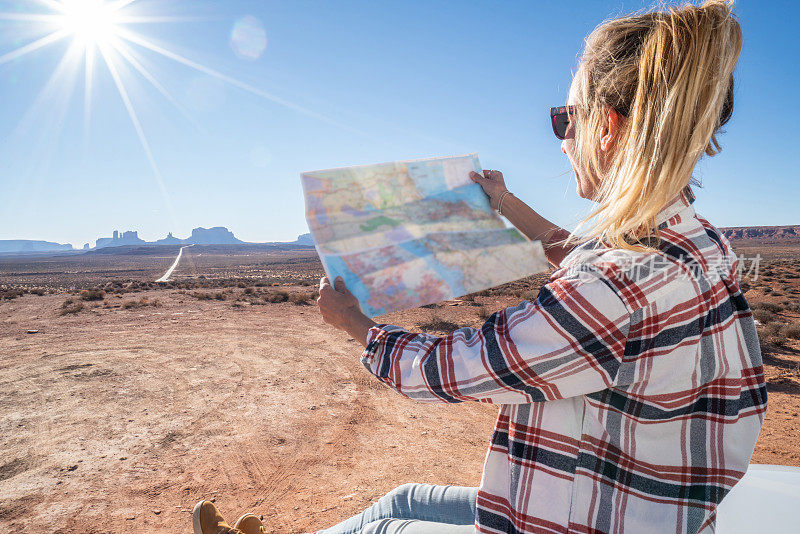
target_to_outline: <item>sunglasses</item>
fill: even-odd
[[[555,135],[559,140],[569,139],[574,137],[574,129],[569,130],[570,116],[576,113],[576,106],[561,106],[559,107],[553,107],[550,109],[550,113],[552,128]]]
[[[576,115],[577,106],[567,105],[569,106],[551,107],[550,112],[551,122],[553,131],[556,137],[560,140],[570,139],[574,137],[574,127],[571,131],[569,127],[571,121],[570,116]],[[617,109],[617,113],[623,117],[627,117],[628,112]],[[729,119],[730,114],[727,115]]]

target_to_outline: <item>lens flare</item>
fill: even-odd
[[[236,22],[233,27],[230,39],[230,45],[237,56],[242,59],[255,60],[261,56],[267,47],[267,38],[265,30],[258,19],[250,15],[247,15]]]

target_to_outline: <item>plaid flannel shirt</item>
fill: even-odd
[[[541,289],[535,302],[526,301],[495,313],[479,329],[462,328],[444,337],[409,332],[397,326],[381,324],[370,329],[361,362],[374,376],[404,396],[422,402],[456,403],[469,400],[500,405],[477,496],[476,533],[713,533],[717,505],[745,473],[765,415],[767,399],[760,349],[752,314],[738,284],[738,259],[724,235],[694,211],[689,187],[660,212],[657,219],[661,235],[657,253],[639,253],[599,247],[591,241],[574,249]]]

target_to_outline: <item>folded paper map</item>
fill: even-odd
[[[359,301],[362,311],[372,317],[399,310],[439,302],[492,287],[546,270],[548,266],[541,242],[529,240],[514,228],[507,228],[500,217],[490,208],[487,196],[469,177],[470,171],[482,172],[477,156],[471,155],[377,164],[309,172],[301,174],[305,198],[307,222],[327,277],[333,282],[339,275]]]

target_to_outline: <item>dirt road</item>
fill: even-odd
[[[187,245],[180,248],[177,256],[174,262],[165,273],[161,277],[156,280],[156,282],[167,282],[175,269],[177,268],[180,262],[184,249],[194,245]]]

